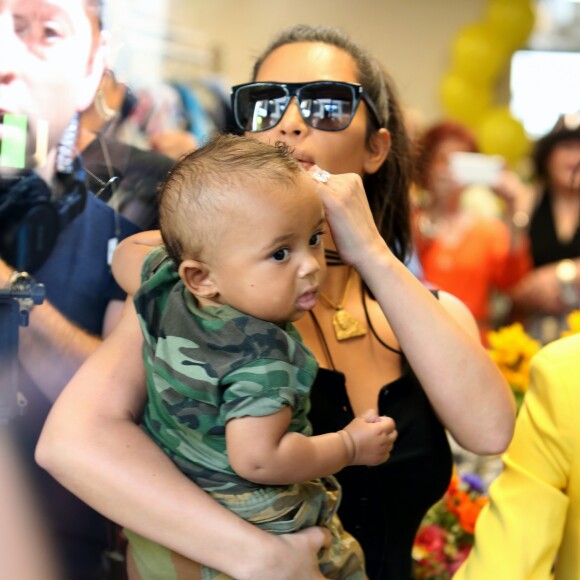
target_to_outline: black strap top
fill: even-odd
[[[344,490],[339,514],[345,528],[359,540],[365,553],[368,574],[370,579],[411,579],[411,552],[414,538],[419,525],[428,508],[443,495],[449,483],[452,470],[452,457],[444,427],[437,418],[421,386],[407,362],[402,355],[402,374],[397,380],[383,386],[379,393],[378,404],[379,414],[392,417],[396,422],[399,435],[389,461],[378,467],[355,466],[346,468],[336,475]],[[314,435],[340,430],[355,417],[347,394],[344,374],[337,370],[320,368],[311,392],[311,409],[309,417],[313,425]],[[324,336],[320,333],[326,352],[330,354]]]
[[[580,227],[578,227],[573,237],[568,241],[563,242],[558,237],[552,208],[550,191],[546,191],[543,196],[532,217],[530,225],[530,237],[532,257],[534,266],[538,267],[565,259],[572,259],[580,257]]]

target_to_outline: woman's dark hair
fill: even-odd
[[[308,42],[327,44],[338,48],[349,54],[356,63],[358,71],[358,80],[377,107],[382,127],[386,128],[391,136],[391,148],[385,161],[376,173],[364,175],[364,184],[375,221],[383,237],[397,257],[404,261],[410,252],[411,242],[409,195],[411,172],[409,145],[402,112],[392,80],[377,60],[365,49],[356,43],[341,29],[322,26],[297,25],[281,32],[262,53],[255,62],[253,69],[252,80],[256,79],[260,68],[265,60],[274,50],[287,44]],[[367,133],[367,142],[377,128],[369,115],[369,125]]]
[[[414,167],[415,171],[415,182],[423,188],[427,188],[429,169],[438,147],[445,141],[450,140],[454,140],[462,142],[470,152],[478,152],[478,147],[476,139],[472,132],[463,125],[453,121],[443,121],[431,127],[418,139],[416,151],[417,151]]]
[[[550,182],[550,177],[547,168],[548,160],[555,147],[561,143],[568,141],[580,141],[580,113],[570,115],[562,115],[548,134],[542,137],[535,143],[532,154],[532,159],[536,175],[540,179],[546,183]]]

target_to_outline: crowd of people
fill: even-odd
[[[19,347],[0,356],[13,357],[17,373],[0,377],[3,391],[17,383],[19,412],[1,415],[0,451],[13,476],[2,481],[2,496],[12,491],[19,501],[0,501],[0,538],[13,534],[0,548],[0,571],[74,580],[180,578],[301,579],[327,578],[411,579],[412,547],[421,519],[447,489],[454,465],[448,435],[473,454],[503,455],[504,469],[490,489],[491,502],[478,521],[475,545],[458,578],[575,578],[580,574],[575,413],[579,342],[575,336],[547,345],[534,360],[530,388],[517,419],[511,389],[486,350],[487,330],[516,319],[544,343],[552,342],[569,312],[580,306],[580,115],[565,115],[534,147],[535,179],[526,182],[506,165],[484,193],[469,192],[450,167],[453,153],[478,153],[477,137],[456,121],[444,121],[410,136],[396,86],[381,63],[342,29],[298,24],[280,32],[256,59],[248,82],[232,87],[231,120],[234,135],[216,135],[200,147],[187,131],[162,136],[147,151],[123,142],[114,129],[135,109],[135,95],[104,66],[107,43],[100,0],[6,0],[0,4],[0,229],[0,287],[15,293],[43,283],[47,294],[40,305],[20,297],[18,306],[29,311],[29,324],[19,329]],[[495,294],[501,293],[510,308],[496,309]],[[29,537],[31,558],[16,547]]]

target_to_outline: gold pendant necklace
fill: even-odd
[[[351,314],[344,309],[344,305],[348,296],[354,272],[350,267],[349,272],[341,302],[337,304],[332,301],[322,293],[319,294],[320,297],[327,305],[336,310],[333,316],[332,321],[335,335],[337,340],[341,341],[360,336],[364,336],[366,332],[361,323]]]

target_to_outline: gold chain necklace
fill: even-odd
[[[361,323],[351,314],[344,309],[344,305],[348,296],[354,273],[353,269],[349,267],[349,273],[341,301],[337,304],[330,300],[327,296],[320,292],[319,296],[327,305],[336,310],[333,316],[332,321],[335,335],[337,340],[340,341],[360,336],[364,336],[366,332]]]

